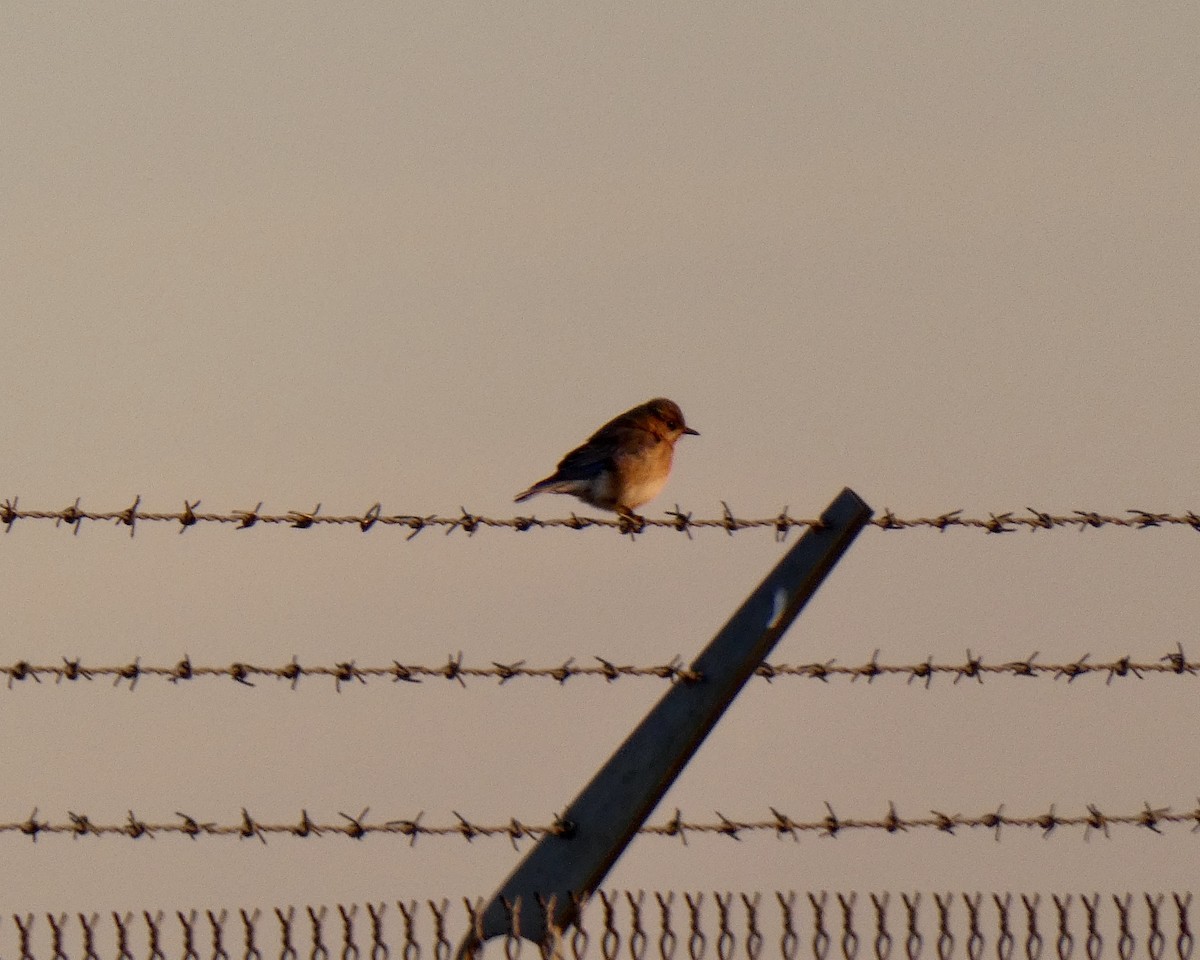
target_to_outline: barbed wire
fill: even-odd
[[[260,821],[243,807],[240,820],[221,823],[176,811],[174,820],[145,820],[130,810],[123,822],[102,822],[80,812],[68,812],[65,821],[40,818],[36,807],[26,819],[0,822],[0,834],[20,835],[35,841],[44,836],[119,837],[136,840],[176,835],[192,839],[219,838],[257,839],[265,844],[271,837],[286,836],[304,839],[339,837],[360,840],[376,835],[406,838],[413,846],[418,839],[455,837],[469,842],[479,838],[507,838],[516,849],[523,840],[537,841],[548,835],[566,836],[574,827],[557,816],[549,824],[530,824],[513,817],[504,823],[476,823],[454,810],[454,822],[430,825],[423,822],[424,810],[411,818],[368,820],[369,807],[357,815],[338,812],[338,820],[316,821],[303,809],[295,822]],[[1136,828],[1160,835],[1168,828],[1190,826],[1193,833],[1200,833],[1200,800],[1197,807],[1184,813],[1146,803],[1140,811],[1116,814],[1103,813],[1096,804],[1087,804],[1081,813],[1061,815],[1052,804],[1046,812],[1022,815],[1006,814],[1003,804],[978,815],[949,814],[935,809],[916,817],[904,817],[891,802],[885,815],[877,817],[841,817],[827,802],[822,817],[800,821],[770,805],[770,817],[758,819],[731,819],[717,812],[713,821],[686,820],[678,809],[668,821],[639,828],[640,835],[677,838],[686,846],[690,836],[717,835],[739,840],[748,835],[764,833],[798,842],[803,833],[832,838],[847,832],[871,831],[888,833],[929,832],[951,835],[980,830],[991,832],[998,841],[1004,828],[1038,831],[1047,837],[1064,828],[1084,828],[1085,839],[1097,831],[1108,838],[1113,828]]]
[[[320,502],[312,510],[289,510],[279,513],[264,512],[261,500],[254,508],[223,513],[198,511],[202,501],[184,501],[183,509],[172,511],[142,510],[140,495],[127,508],[95,511],[82,507],[80,497],[63,509],[21,509],[18,496],[0,502],[0,522],[8,533],[18,521],[48,521],[71,528],[77,534],[84,523],[107,523],[128,527],[132,537],[139,523],[163,523],[177,525],[181,533],[198,524],[228,525],[242,530],[258,526],[279,526],[294,529],[356,527],[365,532],[381,526],[408,530],[408,541],[427,530],[440,529],[449,534],[459,530],[471,535],[482,529],[506,529],[523,533],[531,530],[604,528],[635,536],[649,529],[676,530],[691,538],[693,530],[720,529],[729,534],[750,529],[772,529],[781,541],[794,529],[821,528],[821,520],[792,517],[786,505],[777,516],[754,519],[737,518],[726,501],[722,501],[722,517],[703,519],[677,506],[662,518],[632,516],[541,518],[531,515],[501,519],[473,513],[462,507],[458,516],[404,513],[385,514],[379,501],[360,514],[322,514]],[[944,530],[962,528],[997,534],[1026,530],[1088,529],[1106,527],[1137,529],[1187,527],[1200,532],[1200,515],[1193,511],[1174,513],[1129,509],[1122,514],[1107,514],[1092,510],[1076,510],[1055,514],[1027,507],[1024,511],[989,512],[986,516],[966,517],[960,508],[934,516],[900,517],[888,508],[868,522],[877,528],[890,531],[918,529]]]
[[[579,923],[565,930],[550,925],[545,942],[525,945],[540,956],[572,960],[706,960],[761,959],[765,953],[786,960],[956,960],[983,960],[985,954],[1001,960],[1072,960],[1079,945],[1088,960],[1100,960],[1109,946],[1120,960],[1143,956],[1153,960],[1192,960],[1196,941],[1191,929],[1192,892],[1113,894],[969,893],[893,893],[795,892],[690,892],[600,891],[587,901],[578,896]],[[484,900],[464,897],[460,901],[408,899],[328,906],[275,908],[268,916],[260,908],[177,910],[170,920],[163,910],[117,911],[102,919],[98,913],[12,914],[18,960],[104,960],[102,941],[115,945],[107,960],[202,960],[263,960],[266,949],[281,960],[327,960],[337,954],[344,960],[389,960],[393,955],[409,960],[451,960],[458,940],[481,929]],[[485,957],[501,949],[506,960],[520,958],[522,917],[552,913],[554,901],[539,897],[535,903],[507,902],[508,931],[481,948]]]
[[[284,665],[273,666],[237,660],[221,665],[195,664],[187,655],[174,664],[142,664],[140,656],[124,664],[92,665],[63,656],[60,663],[37,664],[23,659],[0,667],[0,673],[10,690],[18,683],[69,682],[111,680],[114,687],[126,684],[132,691],[142,679],[165,680],[176,686],[204,679],[227,679],[245,687],[255,687],[258,679],[288,682],[294,691],[307,678],[331,679],[339,693],[345,684],[387,681],[393,683],[419,683],[427,679],[448,680],[466,688],[468,680],[495,680],[501,686],[516,680],[551,680],[561,685],[574,678],[602,679],[609,683],[625,678],[650,678],[676,683],[691,683],[704,679],[677,656],[667,663],[644,665],[619,664],[597,656],[594,664],[579,664],[571,657],[557,665],[529,666],[524,659],[506,663],[493,662],[482,666],[466,665],[462,651],[435,665],[404,664],[396,659],[389,664],[359,665],[355,659],[327,664],[303,664],[295,657]],[[968,650],[962,662],[937,662],[931,655],[920,663],[883,663],[878,649],[868,661],[855,665],[837,663],[836,658],[806,663],[762,663],[754,673],[761,679],[805,678],[828,682],[834,679],[865,680],[869,685],[879,678],[904,678],[909,684],[920,682],[928,689],[936,676],[951,678],[953,683],[970,679],[981,685],[988,677],[1065,679],[1069,684],[1085,676],[1104,675],[1106,684],[1123,679],[1144,679],[1148,676],[1200,677],[1200,661],[1188,659],[1180,643],[1175,650],[1155,659],[1136,659],[1131,655],[1092,663],[1088,653],[1073,661],[1039,662],[1037,652],[1022,660],[990,662]]]

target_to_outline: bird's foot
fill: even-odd
[[[620,533],[625,534],[635,535],[643,532],[646,522],[645,517],[636,513],[629,509],[624,507],[618,507],[616,511],[618,516]]]

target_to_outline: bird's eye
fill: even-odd
[[[673,420],[667,420],[667,426],[669,430],[674,430],[678,429],[679,425],[677,421]]]

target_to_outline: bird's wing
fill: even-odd
[[[593,475],[601,469],[612,466],[613,455],[615,451],[615,445],[610,441],[593,438],[567,453],[557,465],[554,476],[558,478],[578,478]]]
[[[555,476],[562,478],[575,478],[593,475],[601,469],[612,469],[618,454],[622,459],[639,453],[656,442],[656,438],[645,430],[625,424],[618,418],[603,427],[584,443],[565,455],[557,466]]]

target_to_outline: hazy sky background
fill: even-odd
[[[8,3],[0,12],[0,294],[5,316],[1,493],[26,507],[120,509],[140,493],[144,508],[289,509],[514,515],[511,498],[607,418],[654,395],[673,397],[703,436],[680,442],[673,479],[648,515],[680,505],[700,515],[818,514],[843,485],[901,514],[1197,508],[1196,379],[1200,251],[1198,7],[1183,3],[830,4]],[[0,661],[264,662],[438,663],[461,649],[469,663],[605,658],[646,665],[694,655],[783,551],[768,532],[649,533],[632,544],[608,531],[405,535],[396,529],[318,531],[85,527],[78,536],[30,521],[0,538],[6,619]],[[567,683],[305,686],[32,685],[0,690],[0,821],[83,812],[96,821],[239,818],[336,820],[339,811],[386,819],[548,822],[664,690],[660,681]],[[801,820],[840,815],[1011,812],[1195,808],[1195,678],[1093,679],[937,684],[753,681],[653,817],[762,819],[771,804]],[[967,648],[992,660],[1157,657],[1193,641],[1200,539],[1190,529],[1009,534],[866,531],[772,658],[781,661],[962,659]],[[304,841],[27,839],[3,834],[5,904],[20,910],[164,909],[488,894],[516,862],[506,840]],[[1166,890],[1194,884],[1198,836],[1182,827],[1099,836],[857,834],[822,840],[638,840],[610,877],[613,886],[690,889]],[[576,502],[546,497],[527,505],[541,516],[566,516]]]

